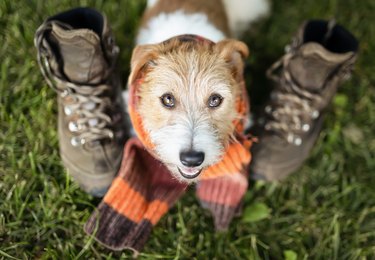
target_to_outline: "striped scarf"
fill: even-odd
[[[85,231],[105,246],[114,250],[131,249],[135,252],[141,251],[151,232],[152,228],[186,190],[187,185],[174,179],[166,167],[153,155],[152,146],[142,125],[142,120],[137,111],[136,93],[141,80],[137,80],[130,84],[129,91],[130,96],[129,111],[133,126],[138,136],[129,139],[125,145],[122,163],[118,174],[96,211],[91,215],[85,226]],[[251,156],[249,150],[252,142],[243,135],[244,125],[243,120],[239,120],[234,123],[236,141],[229,144],[221,161],[203,171],[196,186],[196,194],[202,206],[210,211],[214,219],[216,230],[225,230],[240,207],[242,199],[248,187],[247,174]],[[236,103],[238,111],[245,119],[248,115],[248,100],[244,81],[242,77],[239,83],[242,91]],[[194,44],[204,44],[215,45],[212,42],[201,37],[189,35],[175,37],[181,42],[190,41]]]

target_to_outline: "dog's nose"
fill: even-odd
[[[205,155],[203,152],[199,152],[191,150],[189,151],[181,152],[180,155],[180,160],[183,165],[189,167],[195,167],[200,165],[203,163]]]

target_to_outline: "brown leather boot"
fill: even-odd
[[[119,50],[115,43],[105,16],[95,10],[87,8],[77,8],[56,15],[47,19],[38,29],[35,35],[35,43],[38,53],[38,61],[45,80],[58,94],[58,126],[60,149],[62,160],[68,171],[85,191],[95,196],[103,196],[111,183],[120,165],[124,143],[127,136],[127,128],[123,102],[121,96],[121,86],[119,78],[115,71],[115,65]]]
[[[259,142],[253,145],[252,152],[253,156],[251,168],[253,179],[278,180],[284,178],[301,166],[303,162],[308,156],[321,130],[324,113],[332,98],[335,94],[339,85],[350,76],[353,65],[357,57],[358,43],[354,36],[340,25],[336,25],[334,21],[310,20],[303,24],[287,50],[286,54],[268,70],[267,75],[276,83],[269,102],[265,107],[263,116],[258,119],[253,134],[259,136]]]

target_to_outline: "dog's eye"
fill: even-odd
[[[208,106],[211,108],[215,108],[217,107],[222,103],[223,97],[218,94],[213,94],[209,97],[208,102]]]
[[[173,95],[171,94],[167,93],[163,95],[160,98],[163,105],[168,108],[173,108],[175,105],[175,99]]]

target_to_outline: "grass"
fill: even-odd
[[[270,87],[264,76],[266,68],[282,55],[284,46],[305,18],[329,18],[334,17],[360,39],[361,52],[352,79],[341,87],[326,118],[323,131],[309,159],[300,170],[282,183],[252,183],[246,196],[245,206],[264,205],[271,211],[268,217],[248,223],[239,218],[235,219],[227,233],[215,233],[209,215],[199,207],[192,191],[188,192],[157,226],[140,257],[146,259],[365,259],[375,259],[375,87],[375,47],[375,25],[372,21],[375,13],[375,2],[371,0],[356,1],[320,0],[287,0],[273,2],[273,11],[270,17],[254,25],[245,38],[251,49],[250,66],[247,79],[254,106],[261,104],[263,93]],[[117,1],[70,0],[54,1],[20,1],[2,0],[0,4],[0,223],[0,259],[94,259],[131,258],[131,252],[110,252],[84,234],[82,227],[99,200],[86,195],[66,174],[59,157],[56,127],[56,104],[55,93],[47,87],[39,71],[35,58],[36,52],[33,46],[33,34],[44,19],[59,12],[75,6],[92,6],[106,13],[121,47],[120,70],[125,81],[129,72],[129,60],[136,27],[145,4],[137,0]]]

